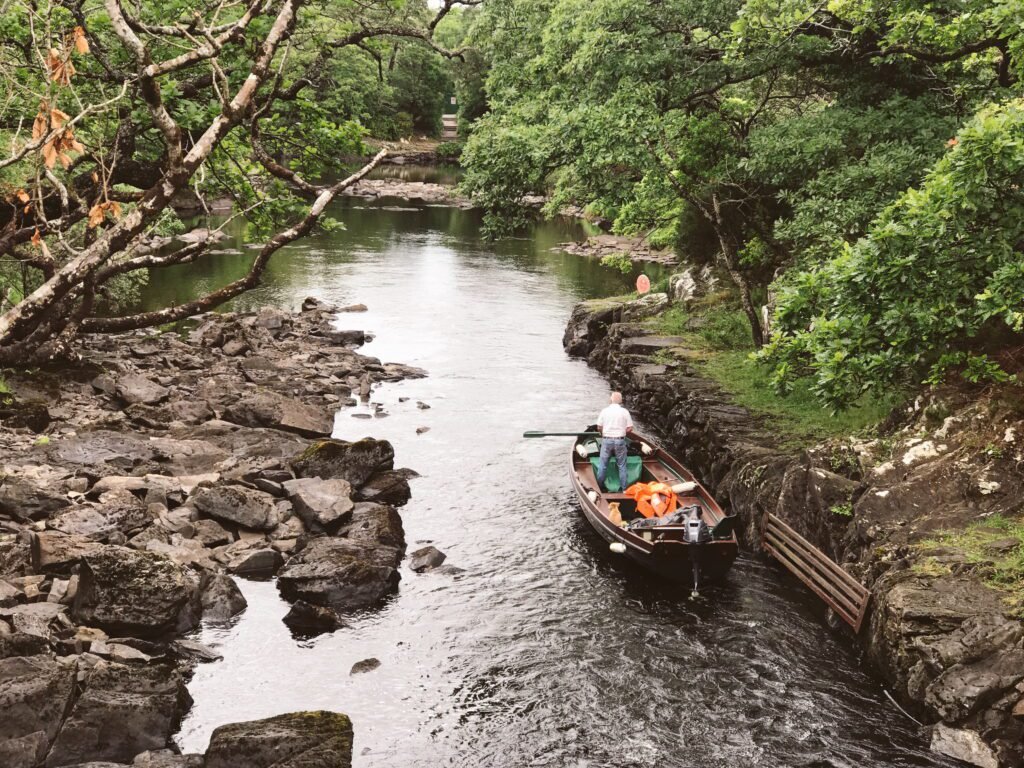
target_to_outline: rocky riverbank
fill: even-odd
[[[1019,404],[952,396],[921,398],[894,420],[885,438],[836,440],[801,452],[784,446],[765,420],[732,403],[729,396],[691,364],[682,338],[658,336],[646,321],[671,305],[667,295],[654,295],[634,302],[588,301],[576,306],[563,340],[569,354],[586,358],[624,392],[632,408],[657,429],[667,448],[684,460],[741,520],[745,546],[759,550],[763,515],[770,512],[785,520],[872,590],[868,620],[858,639],[897,699],[930,727],[933,749],[986,768],[1024,765],[1024,627],[1006,592],[989,585],[1000,558],[1021,542],[994,534],[969,551],[944,542],[942,531],[959,530],[991,520],[1020,519],[1024,478],[1023,467],[1024,415]]]
[[[11,393],[0,398],[0,764],[7,768],[69,765],[99,761],[106,765],[193,766],[348,765],[352,728],[343,714],[300,713],[269,724],[219,728],[205,758],[164,752],[191,702],[185,684],[195,664],[218,658],[215,651],[182,637],[202,621],[228,621],[246,606],[232,577],[278,577],[278,588],[293,607],[285,620],[296,633],[315,633],[343,626],[345,613],[378,605],[397,589],[405,539],[397,507],[408,501],[410,470],[395,469],[392,445],[369,437],[354,443],[330,439],[336,408],[368,397],[375,383],[425,375],[423,371],[359,354],[366,333],[334,327],[338,310],[310,299],[296,315],[268,308],[254,314],[217,314],[200,318],[180,333],[149,331],[86,340],[80,366],[6,376]],[[268,733],[296,749],[268,746]],[[301,755],[328,755],[329,759],[310,762]]]

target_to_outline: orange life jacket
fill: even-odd
[[[678,498],[670,486],[660,482],[636,483],[625,490],[625,494],[635,500],[637,504],[637,511],[646,518],[661,517],[676,510],[678,503]]]

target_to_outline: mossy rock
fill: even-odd
[[[205,768],[346,768],[351,766],[353,731],[350,719],[345,714],[327,711],[307,711],[281,715],[261,720],[228,724],[214,730],[205,758]]]

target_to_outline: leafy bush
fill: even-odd
[[[1024,99],[984,109],[968,123],[918,188],[908,190],[876,219],[865,238],[846,247],[825,265],[797,271],[784,279],[775,314],[776,337],[761,355],[772,369],[776,383],[784,390],[797,376],[812,376],[814,393],[833,409],[841,409],[867,390],[884,391],[920,382],[932,371],[937,374],[949,367],[949,351],[972,349],[971,355],[960,358],[967,378],[1000,378],[1001,372],[992,360],[979,356],[998,349],[1000,335],[1024,332],[1024,188]]]
[[[629,256],[623,253],[610,253],[600,259],[600,264],[605,267],[616,270],[627,276],[633,269],[633,263]]]
[[[437,147],[435,151],[439,160],[450,163],[458,163],[465,144],[461,142],[442,142]]]

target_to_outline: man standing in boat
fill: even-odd
[[[613,392],[610,397],[610,404],[603,409],[598,418],[597,425],[602,437],[597,478],[598,484],[603,488],[610,456],[614,453],[617,464],[619,480],[619,493],[624,492],[627,486],[627,436],[633,429],[633,422],[628,410],[622,406],[622,396],[620,392]]]

